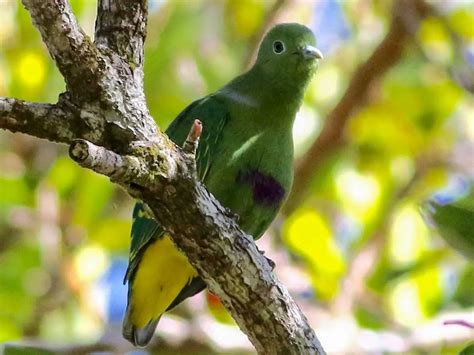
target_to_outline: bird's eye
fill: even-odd
[[[274,53],[279,54],[280,54],[285,51],[285,47],[283,43],[283,42],[277,40],[273,42],[273,49]]]

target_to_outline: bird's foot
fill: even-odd
[[[231,210],[227,208],[224,208],[224,212],[225,216],[226,216],[232,219],[236,222],[238,223],[240,219],[240,217],[239,215],[235,213]]]
[[[270,266],[272,271],[275,269],[276,265],[276,263],[271,259],[265,256],[265,258],[267,261],[269,265]]]
[[[273,260],[269,258],[264,255],[265,253],[265,251],[258,249],[259,253],[263,256],[264,256],[268,263],[271,268],[272,272],[276,266],[276,264]]]

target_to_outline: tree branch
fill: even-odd
[[[71,112],[63,110],[57,105],[38,103],[33,103],[17,99],[0,97],[0,127],[15,132],[19,132],[28,134],[53,141],[66,143],[72,140],[77,133],[77,127],[73,127],[76,121]]]
[[[81,138],[107,147],[115,147],[120,151],[120,144],[126,147],[134,136],[142,137],[140,130],[141,126],[136,129],[126,127],[123,129],[113,122],[106,122],[105,113],[96,108],[96,104],[85,104],[81,106],[72,102],[69,93],[61,94],[57,104],[35,103],[13,98],[0,97],[0,128],[9,130],[14,133],[20,132],[55,142],[69,144],[75,139]]]
[[[129,184],[134,180],[141,180],[140,177],[145,179],[140,183],[149,183],[146,179],[148,171],[146,166],[134,156],[123,156],[96,145],[85,140],[80,139],[75,141],[70,145],[69,154],[73,160],[83,167],[93,170],[98,173],[108,176],[113,180],[127,181]]]
[[[105,175],[128,191],[131,196],[141,199],[148,205],[158,222],[170,235],[172,240],[182,250],[213,292],[217,294],[259,352],[263,354],[325,354],[314,332],[284,286],[275,278],[265,257],[260,254],[252,238],[243,232],[229,214],[196,178],[194,153],[201,130],[198,120],[193,126],[184,149],[178,147],[165,135],[159,132],[147,109],[142,83],[141,70],[135,70],[134,65],[141,60],[144,33],[146,13],[146,2],[133,3],[127,7],[125,1],[112,3],[101,0],[97,23],[97,47],[91,43],[77,24],[66,0],[23,0],[68,85],[68,93],[62,94],[57,105],[27,103],[19,100],[0,99],[0,127],[70,144],[70,156],[83,166]],[[116,23],[123,24],[118,34],[110,34]],[[128,25],[133,24],[140,30],[136,34]],[[119,14],[118,20],[112,19],[113,13]],[[59,127],[51,127],[51,122],[56,122]]]
[[[161,154],[165,150],[156,145],[146,145],[133,150],[135,157],[121,157],[117,154],[83,141],[76,141],[70,148],[71,157],[83,166],[110,177],[114,181],[127,188],[130,194],[143,200],[153,211],[156,219],[167,232],[207,283],[212,292],[216,293],[242,329],[247,334],[259,353],[286,353],[290,354],[311,353],[324,353],[320,344],[297,305],[293,301],[285,287],[278,281],[272,273],[271,267],[258,250],[252,238],[244,233],[233,219],[229,218],[227,210],[194,178],[196,175],[194,161],[190,161],[188,155],[171,152],[172,159],[166,161],[167,154]],[[191,130],[187,140],[188,154],[193,141],[197,141],[196,124]],[[176,168],[162,167],[170,162],[176,162]],[[133,178],[133,186],[130,186],[130,178]],[[277,342],[275,337],[285,341]],[[137,152],[141,152],[139,158]]]
[[[137,68],[135,63],[124,60],[108,47],[102,46],[98,49],[85,34],[78,24],[67,0],[23,0],[51,55],[55,61],[67,84],[68,95],[64,95],[63,99],[69,104],[78,108],[78,113],[94,135],[92,141],[104,146],[103,138],[107,140],[105,145],[111,147],[119,142],[129,144],[133,137],[137,137],[141,140],[149,139],[156,135],[156,126],[148,111],[144,97],[143,86],[143,72],[141,66]],[[125,36],[115,36],[115,47],[120,48],[117,41],[121,39],[120,49],[136,49],[128,44],[131,38]],[[143,45],[145,24],[142,24],[142,32],[136,37],[140,37]],[[145,18],[146,10],[140,18],[136,19],[137,23]],[[144,56],[141,49],[140,60]],[[134,53],[130,56],[134,58],[138,55]]]
[[[321,132],[316,140],[305,155],[297,162],[293,189],[284,209],[285,213],[291,213],[300,203],[307,189],[310,185],[310,181],[325,159],[345,145],[344,132],[350,118],[362,107],[366,104],[369,93],[374,84],[378,82],[402,57],[403,51],[412,36],[416,31],[422,18],[427,15],[426,7],[423,0],[399,0],[394,2],[390,27],[385,37],[372,54],[355,72],[343,96],[339,102],[327,116]]]
[[[144,55],[144,42],[146,35],[147,13],[147,0],[98,0],[98,7],[95,32],[95,42],[98,47],[105,47],[111,49],[134,67],[139,67],[142,71]]]
[[[33,22],[40,32],[43,40],[62,75],[66,82],[68,90],[77,97],[82,97],[86,95],[82,91],[86,86],[88,93],[94,94],[97,89],[97,73],[100,55],[88,37],[80,27],[73,13],[67,0],[23,0],[24,5],[30,13]]]

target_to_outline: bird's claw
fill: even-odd
[[[276,266],[276,264],[273,260],[269,258],[264,255],[265,253],[265,251],[258,249],[259,253],[263,256],[264,256],[268,263],[271,268],[272,272]]]
[[[237,222],[239,222],[240,218],[240,216],[239,215],[235,213],[231,210],[227,208],[225,208],[224,211],[225,216],[226,216],[236,221]]]
[[[264,256],[268,263],[271,268],[272,272],[275,269],[276,265],[276,263],[271,259],[265,256]]]

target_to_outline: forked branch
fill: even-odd
[[[128,191],[130,195],[143,201],[149,206],[155,218],[183,252],[213,292],[217,294],[260,354],[323,354],[324,350],[306,319],[285,288],[272,274],[270,265],[257,248],[252,238],[244,233],[230,215],[196,178],[194,155],[202,128],[199,121],[195,121],[184,147],[178,147],[165,135],[159,131],[148,111],[143,91],[143,43],[146,31],[146,0],[100,0],[96,25],[96,40],[93,44],[79,26],[66,0],[23,0],[46,45],[67,83],[67,92],[62,94],[57,104],[36,104],[14,99],[0,98],[0,128],[21,132],[70,145],[70,156],[82,166],[105,175]]]

